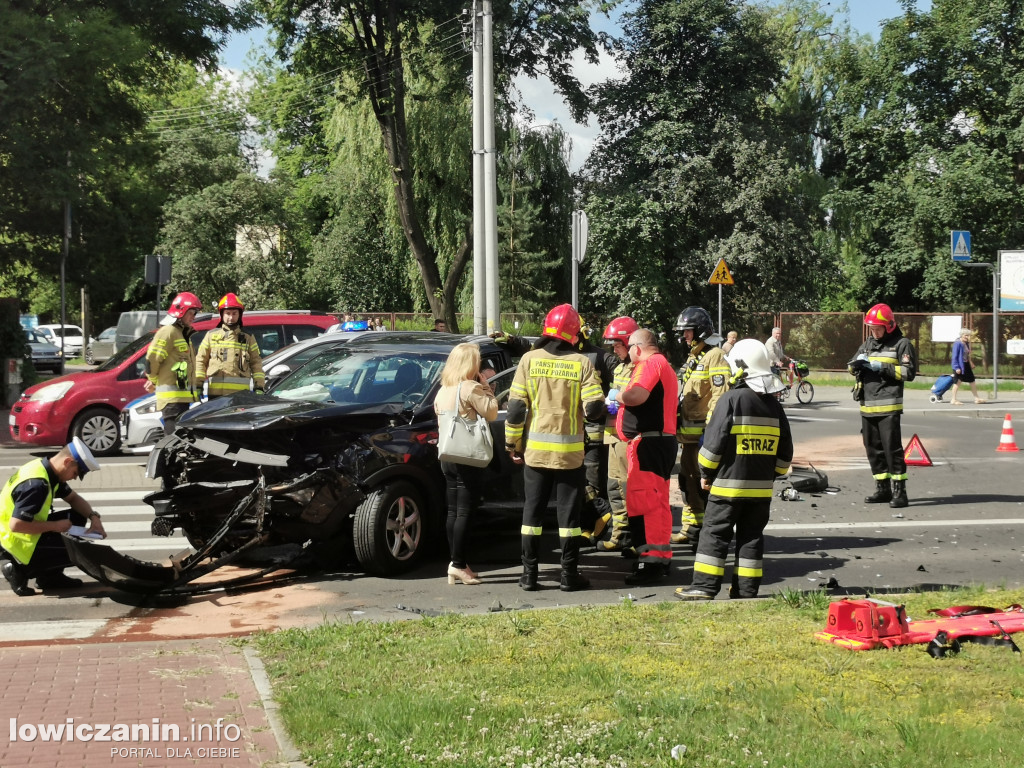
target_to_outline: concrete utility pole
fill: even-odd
[[[494,122],[493,41],[493,17],[491,0],[473,0],[473,127],[474,293],[474,333],[492,333],[500,330],[500,298],[498,284],[498,246],[496,204],[496,156]]]

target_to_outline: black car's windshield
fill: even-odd
[[[325,351],[274,388],[271,393],[279,398],[343,404],[366,404],[399,403],[414,406],[421,404],[429,393],[445,362],[444,354],[373,349],[360,349],[353,352],[344,346]]]
[[[131,357],[141,348],[147,346],[153,337],[154,332],[148,332],[141,337],[133,341],[116,353],[100,366],[94,369],[96,371],[106,371],[116,369],[124,362]]]

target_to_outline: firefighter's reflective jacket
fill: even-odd
[[[532,467],[556,469],[574,469],[582,466],[584,450],[584,419],[599,422],[604,414],[604,398],[599,379],[590,361],[566,343],[551,339],[545,339],[521,359],[513,379],[507,411],[505,434],[506,449],[523,453],[526,464]]]
[[[917,372],[916,352],[910,341],[904,337],[897,326],[893,332],[885,334],[879,339],[869,336],[860,347],[849,368],[850,373],[857,377],[856,391],[862,417],[883,416],[902,412],[904,383],[914,380]],[[867,356],[867,365],[856,366],[852,364],[862,354]],[[878,362],[881,370],[875,371],[868,366],[872,362]]]
[[[698,442],[718,401],[729,388],[731,369],[725,355],[719,347],[700,342],[692,348],[685,364],[679,372],[680,391],[679,423],[677,436],[680,442],[687,443]]]
[[[223,325],[208,333],[200,344],[196,359],[196,380],[200,383],[209,378],[209,397],[225,396],[250,389],[250,379],[255,390],[263,390],[265,381],[259,348],[255,337],[237,326],[233,329]]]
[[[789,423],[782,406],[773,394],[758,394],[742,382],[721,397],[716,405],[704,435],[704,442],[697,456],[702,475],[711,481],[710,496],[727,500],[770,499],[775,478],[788,472],[793,454],[793,443]]]
[[[632,361],[627,358],[616,367],[613,378],[612,388],[620,391],[626,388],[630,382],[635,365]],[[608,413],[606,417],[604,429],[604,440],[605,444],[610,444],[622,442],[617,433],[616,424],[617,414]]]
[[[194,353],[188,340],[192,333],[192,328],[186,329],[177,321],[171,325],[163,326],[157,331],[146,355],[147,377],[156,387],[156,404],[158,410],[162,410],[165,405],[173,403],[190,403],[195,401],[195,362]]]

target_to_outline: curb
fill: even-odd
[[[257,652],[247,644],[241,649],[249,667],[254,684],[262,702],[268,723],[278,744],[281,755],[285,762],[280,764],[286,768],[309,768],[306,764],[300,760],[300,753],[291,741],[287,733],[280,715],[280,708],[277,702],[272,698],[272,687],[262,661]]]

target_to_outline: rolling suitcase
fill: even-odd
[[[941,402],[944,394],[950,389],[954,382],[954,377],[951,375],[945,375],[939,377],[931,387],[930,403]]]

